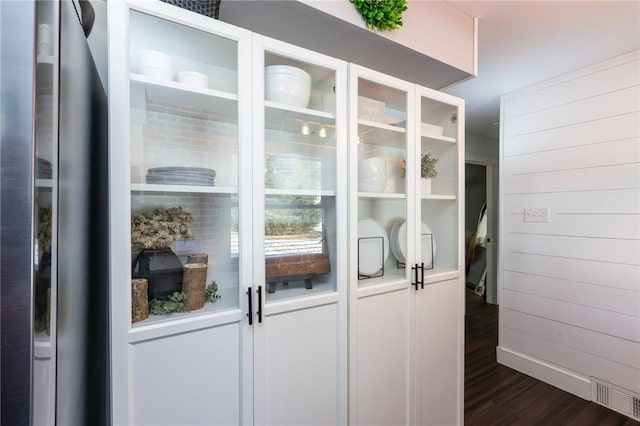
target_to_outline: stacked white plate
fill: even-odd
[[[157,167],[147,169],[146,182],[150,184],[194,185],[215,186],[215,181],[216,171],[213,169],[193,167]]]
[[[393,223],[390,233],[390,247],[391,251],[398,261],[406,264],[407,240],[406,219],[400,218]],[[421,262],[424,262],[426,268],[430,268],[435,257],[436,246],[432,231],[424,221],[421,225],[421,233],[420,237],[421,245]],[[433,255],[432,252],[432,246],[433,248]]]
[[[389,255],[389,238],[383,226],[378,222],[371,218],[361,218],[358,222],[358,270],[359,274],[369,276],[375,275],[381,270]]]

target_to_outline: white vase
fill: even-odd
[[[421,194],[424,195],[430,195],[431,193],[431,189],[432,179],[430,178],[421,178]]]

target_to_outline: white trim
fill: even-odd
[[[536,358],[532,357],[499,346],[496,348],[497,362],[508,367],[509,367],[575,395],[586,400],[591,400],[591,382],[590,378]]]

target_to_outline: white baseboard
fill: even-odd
[[[498,363],[506,366],[575,395],[586,400],[591,400],[591,380],[590,378],[539,359],[498,346],[496,349],[497,359]]]

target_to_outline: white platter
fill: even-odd
[[[402,220],[401,222],[396,222],[393,227],[391,233],[391,239],[392,243],[391,248],[393,254],[401,263],[406,263],[407,241],[406,221]],[[436,242],[433,233],[427,224],[422,221],[421,228],[421,234],[420,238],[421,250],[421,262],[424,262],[426,268],[431,268],[434,259],[436,255]],[[432,256],[431,249],[433,246],[433,254]],[[393,246],[395,242],[396,247]]]

